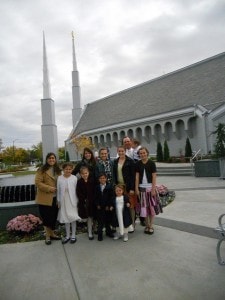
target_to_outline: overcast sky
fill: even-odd
[[[0,136],[4,146],[11,146],[22,147],[26,149],[38,144],[41,140],[41,99],[43,95],[42,83],[43,79],[43,29],[45,34],[52,98],[55,102],[56,123],[58,131],[59,146],[63,146],[72,128],[72,81],[71,77],[72,65],[72,42],[71,31],[75,31],[75,43],[77,64],[80,78],[82,108],[86,104],[109,95],[215,55],[225,51],[225,0],[63,0],[0,0],[0,112]]]

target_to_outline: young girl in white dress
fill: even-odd
[[[63,175],[59,176],[57,182],[57,199],[59,208],[58,217],[58,221],[61,223],[65,223],[66,233],[66,237],[62,239],[62,243],[64,244],[70,241],[70,243],[76,243],[76,221],[81,219],[78,215],[78,211],[77,207],[78,199],[76,193],[77,177],[71,174],[73,170],[73,164],[69,163],[64,163],[62,167],[63,169]],[[70,235],[70,226],[72,231],[71,237]]]
[[[116,227],[116,233],[114,237],[114,240],[116,240],[123,236],[124,243],[128,241],[128,228],[132,223],[132,221],[130,211],[130,205],[129,198],[128,196],[124,194],[125,190],[125,186],[122,184],[117,184],[115,187],[115,193],[116,195],[114,205],[115,209],[115,213],[114,215],[115,217],[112,223],[113,227]]]

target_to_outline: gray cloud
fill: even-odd
[[[96,0],[77,1],[41,0],[37,1],[21,0],[9,0],[0,2],[0,103],[1,107],[0,130],[0,137],[6,147],[12,145],[13,140],[17,139],[16,145],[27,148],[41,141],[41,121],[42,75],[42,35],[45,30],[52,97],[55,101],[56,121],[58,129],[59,145],[63,145],[72,128],[72,96],[71,87],[72,55],[71,30],[75,31],[77,65],[79,70],[81,87],[82,105],[143,82],[217,54],[224,51],[225,47],[224,37],[225,27],[225,1],[219,0],[182,1],[178,0],[169,1],[165,0],[156,1],[152,0],[116,0],[112,1]]]

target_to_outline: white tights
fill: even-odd
[[[87,222],[88,232],[88,236],[91,237],[93,236],[92,232],[93,218],[92,217],[88,217]]]
[[[70,224],[71,224],[72,233],[71,238],[75,238],[76,230],[76,221],[72,221],[74,222],[69,223],[65,223],[66,233],[66,238],[70,238]]]

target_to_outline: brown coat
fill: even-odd
[[[56,187],[57,181],[57,176],[53,176],[51,172],[51,170],[47,170],[46,172],[42,173],[41,170],[38,170],[35,177],[35,184],[37,188],[37,192],[35,201],[38,204],[49,206],[52,206],[53,198],[55,195],[54,193],[50,192],[50,188],[52,187]]]

